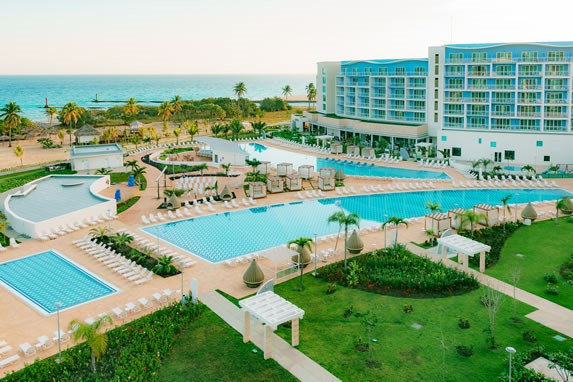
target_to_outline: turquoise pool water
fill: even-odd
[[[145,232],[213,263],[219,262],[279,245],[284,245],[289,241],[302,236],[311,238],[315,233],[319,236],[336,233],[338,229],[337,224],[327,223],[327,218],[341,208],[347,212],[357,212],[361,218],[361,227],[381,224],[390,216],[398,216],[404,218],[422,216],[429,212],[424,208],[427,201],[440,203],[443,210],[455,208],[470,208],[477,204],[484,203],[498,205],[502,197],[512,193],[511,203],[523,203],[531,201],[555,200],[569,194],[565,191],[552,189],[509,189],[503,190],[483,189],[478,190],[446,190],[394,193],[341,197],[318,200],[309,200],[233,211],[141,228]]]
[[[504,166],[503,169],[509,171],[520,172],[522,171],[521,167],[517,166]]]
[[[274,166],[280,163],[292,163],[295,169],[302,165],[314,165],[316,170],[325,167],[331,167],[340,168],[345,174],[359,176],[391,177],[400,178],[433,179],[449,179],[448,175],[441,171],[416,170],[382,166],[371,164],[359,163],[354,161],[325,158],[321,158],[310,155],[292,152],[262,145],[258,143],[248,143],[240,146],[244,151],[248,153],[251,159],[255,158],[261,161],[269,161]]]
[[[54,250],[49,250],[44,252],[0,264],[0,284],[15,294],[42,314],[50,314],[56,312],[55,302],[62,302],[62,310],[118,292],[118,290],[80,267]]]
[[[10,199],[9,204],[10,209],[17,215],[33,222],[40,222],[58,216],[63,215],[107,201],[107,199],[98,196],[91,193],[89,189],[92,183],[102,177],[100,176],[61,176],[55,175],[38,181],[35,189],[25,196],[14,196]],[[69,184],[77,184],[72,186],[64,186]]]

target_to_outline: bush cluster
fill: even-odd
[[[471,232],[465,231],[460,232],[460,235],[470,238],[490,246],[492,250],[486,256],[486,268],[495,265],[499,260],[501,250],[505,242],[521,225],[511,222],[509,222],[504,225],[498,225],[474,231],[473,238]],[[479,256],[474,256],[469,259],[470,263],[476,266],[479,266]]]
[[[417,256],[408,251],[401,245],[396,248],[389,248],[364,254],[351,260],[357,266],[352,268],[355,278],[351,278],[356,288],[382,294],[406,296],[443,296],[464,293],[478,288],[479,284],[475,278],[457,270],[446,267],[439,263],[435,263],[428,259]],[[349,282],[348,276],[350,267],[345,272],[343,262],[336,262],[322,268],[319,276],[330,282],[334,282],[347,286]]]
[[[23,369],[7,375],[4,380],[8,382],[17,381],[117,381],[144,381],[157,380],[158,372],[164,359],[169,353],[178,336],[201,312],[201,306],[189,304],[188,305],[174,304],[134,321],[118,327],[108,332],[108,349],[97,364],[97,372],[93,374],[90,368],[90,348],[84,343],[80,344],[62,352],[62,363],[55,363],[57,355],[37,361]]]
[[[561,265],[560,269],[560,273],[563,278],[567,281],[573,281],[573,253],[570,257],[566,262]]]

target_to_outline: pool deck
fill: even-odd
[[[122,292],[60,312],[60,320],[62,328],[67,328],[69,322],[73,319],[83,320],[89,317],[97,318],[98,314],[111,311],[114,307],[124,307],[127,302],[136,303],[141,296],[151,300],[151,295],[165,289],[180,290],[181,276],[176,276],[165,279],[156,276],[149,282],[136,286],[83,252],[73,245],[72,241],[88,236],[89,227],[49,241],[29,240],[22,243],[19,248],[9,249],[0,254],[2,262],[18,258],[52,248],[109,282],[120,288]],[[37,337],[44,335],[51,337],[58,327],[56,315],[46,317],[37,312],[4,288],[0,288],[0,323],[0,341],[5,340],[13,349],[7,356],[17,353],[21,355],[18,345],[26,342],[35,345]],[[184,270],[183,279],[187,291],[191,278],[198,279],[199,295],[218,289],[237,297],[244,297],[256,291],[243,285],[242,276],[248,264],[240,264],[232,267],[225,264],[210,264],[200,258],[188,255],[197,260],[197,264]],[[113,229],[121,229],[147,236],[138,229],[142,226],[140,216],[155,211],[160,201],[156,198],[157,190],[150,181],[147,189],[139,193],[141,200],[128,210],[120,215],[118,219],[101,225],[109,226]],[[398,240],[403,243],[412,241],[421,242],[425,240],[424,224],[422,220],[399,229]],[[34,357],[43,358],[57,353],[57,345],[28,359],[22,356],[21,360],[0,370],[0,378],[6,372],[22,368],[25,364],[33,362]],[[299,201],[295,192],[271,194],[264,199],[257,200],[259,206],[294,201]],[[383,247],[384,235],[381,230],[361,235],[365,245],[364,251]],[[360,193],[362,185],[382,185],[395,184],[393,180],[376,180],[360,178],[346,178],[345,187],[353,186]],[[244,174],[250,167],[240,170],[243,174],[238,178],[221,179],[219,186],[220,190],[226,183],[239,199],[245,196],[241,185]],[[427,169],[410,162],[401,162],[397,164],[376,163],[380,165],[416,169]],[[448,173],[453,181],[468,180],[452,168],[438,170]],[[573,192],[573,179],[559,179],[555,181],[564,189]],[[156,178],[160,172],[155,168],[145,165],[147,169],[146,177],[151,180]],[[118,325],[150,312],[143,310],[121,321],[115,321],[113,325]],[[334,247],[334,241],[318,242],[318,251]],[[435,181],[436,189],[452,189],[451,182]],[[274,267],[269,260],[263,259],[259,261],[264,270]],[[222,203],[214,204],[216,212],[229,211],[223,207]],[[546,205],[540,208],[536,207],[537,211],[553,211],[554,207]],[[342,248],[340,244],[335,260],[342,259]],[[161,245],[180,253],[181,251],[163,242]],[[62,343],[62,350],[72,346],[72,342]],[[337,197],[336,192],[326,192],[327,197]],[[313,266],[308,266],[305,272],[312,272]],[[126,159],[139,159],[143,154]],[[280,149],[289,150],[281,146],[274,146]],[[321,260],[317,265],[321,267],[324,263]],[[311,155],[326,156],[312,152]],[[400,184],[408,179],[396,181]],[[573,311],[567,310],[572,317]],[[334,157],[343,158],[342,154]],[[266,145],[273,146],[265,140]]]

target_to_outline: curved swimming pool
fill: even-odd
[[[570,194],[564,190],[550,189],[480,189],[478,190],[441,190],[363,195],[294,202],[221,213],[151,226],[143,227],[143,231],[207,261],[215,263],[283,244],[302,236],[311,237],[315,234],[322,236],[338,232],[338,225],[327,223],[327,218],[341,208],[347,212],[357,212],[361,218],[361,228],[380,224],[390,216],[398,216],[404,218],[422,216],[429,212],[424,208],[427,201],[440,203],[442,209],[447,210],[455,208],[470,208],[477,204],[484,203],[499,205],[502,197],[512,193],[511,203],[524,203],[532,201],[555,200]]]

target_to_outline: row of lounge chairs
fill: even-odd
[[[560,186],[554,181],[550,183],[546,180],[541,180],[537,179],[531,180],[525,180],[521,179],[517,180],[510,179],[496,180],[488,179],[490,180],[475,180],[461,181],[457,182],[452,180],[452,186],[456,188],[487,187],[491,187],[495,188],[500,187],[525,187],[548,188],[556,188]]]
[[[303,195],[303,191],[298,191],[297,194],[297,198],[301,200],[306,199],[310,199],[312,198],[323,197],[327,195],[320,189],[319,190],[313,189],[315,190],[306,190]]]
[[[235,200],[237,199],[233,199],[229,202],[230,201],[224,201],[224,205],[226,209],[230,209],[237,208],[246,207],[248,208],[257,204],[255,200],[253,198],[245,199],[247,198],[242,198],[240,204]]]
[[[83,249],[85,253],[89,255],[127,280],[134,282],[135,285],[139,285],[145,283],[153,278],[153,272],[124,257],[105,245],[96,243],[88,239],[80,239],[73,242],[79,248]]]
[[[429,159],[427,160],[422,159],[416,162],[420,166],[436,168],[443,168],[448,167],[449,164],[447,160],[431,160]]]
[[[294,148],[301,149],[311,152],[321,153],[322,154],[327,154],[331,152],[326,148],[321,147],[318,145],[310,145],[298,143],[298,142],[279,137],[275,137],[271,141],[279,145],[281,145]]]
[[[166,256],[172,256],[174,261],[179,265],[185,268],[190,267],[196,264],[196,261],[185,256],[181,255],[174,251],[168,248],[158,245],[158,243],[145,238],[139,235],[134,235],[129,233],[134,239],[135,244],[142,248],[150,249],[157,257]]]
[[[187,141],[183,141],[179,142],[179,144],[174,143],[170,144],[164,144],[148,146],[141,147],[137,149],[129,151],[127,155],[132,155],[136,154],[143,153],[153,150],[174,147],[178,147],[197,144],[199,143],[189,140]]]
[[[20,358],[21,357],[17,354],[12,354],[5,358],[0,359],[0,369],[1,369],[13,363],[17,362]],[[0,340],[0,357],[4,357],[5,355],[10,353],[13,349],[6,341],[2,340],[1,342]]]
[[[96,216],[88,217],[80,221],[76,221],[75,223],[71,223],[59,225],[57,228],[53,228],[49,231],[45,231],[40,234],[39,239],[46,241],[51,239],[55,239],[59,237],[79,230],[90,226],[94,226],[102,223],[106,221],[110,221],[116,219],[117,215],[110,212],[108,213],[103,213]]]

